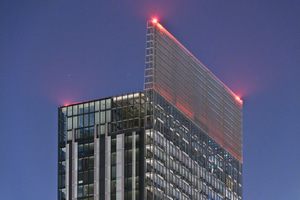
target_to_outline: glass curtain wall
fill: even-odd
[[[146,90],[153,88],[183,113],[191,120],[198,125],[205,128],[206,133],[212,137],[242,163],[242,101],[198,60],[163,27],[158,22],[149,21],[147,28],[146,57],[144,88]]]
[[[209,136],[202,129],[197,126],[169,102],[153,90],[148,90],[145,96],[150,100],[149,105],[153,105],[153,127],[145,130],[145,148],[146,170],[146,179],[145,177],[147,199],[197,199],[206,200],[210,199],[221,200],[229,199],[236,200],[242,199],[242,164]]]
[[[64,106],[59,108],[58,139],[58,200],[64,200],[74,198],[81,200],[108,199],[139,199],[142,193],[140,185],[144,185],[140,177],[144,170],[140,166],[143,159],[141,154],[143,151],[140,141],[142,137],[144,122],[144,93],[133,93],[125,95]]]

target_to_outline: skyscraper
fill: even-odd
[[[82,199],[86,200],[103,199],[186,199],[242,200],[242,101],[216,77],[165,29],[155,20],[147,22],[146,62],[145,71],[144,91],[78,103],[59,107],[58,154],[58,199]]]

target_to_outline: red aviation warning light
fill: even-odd
[[[155,18],[153,18],[152,21],[153,25],[154,25],[160,28],[161,30],[163,28],[161,24],[159,24],[157,19]]]
[[[237,98],[235,99],[241,103],[242,103],[244,102],[240,99],[241,98],[237,96],[234,98]]]
[[[158,23],[157,19],[155,17],[152,21],[153,25],[154,24]]]

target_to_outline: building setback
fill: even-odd
[[[147,23],[146,61],[145,72],[144,91],[121,95],[58,107],[58,200],[67,200],[130,199],[134,200],[155,199],[163,199],[228,200],[242,200],[242,101],[216,77],[183,46],[160,24],[155,19]]]

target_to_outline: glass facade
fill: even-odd
[[[200,128],[193,122],[161,95],[154,90],[146,90],[145,95],[149,101],[149,105],[153,105],[153,125],[149,128],[145,128],[145,149],[146,175],[145,179],[146,187],[146,199],[192,199],[207,200],[211,199],[218,200],[226,200],[224,199],[238,200],[242,199],[242,164],[219,144],[214,141],[212,137],[207,134],[204,129]]]
[[[58,142],[59,151],[58,160],[58,200],[75,199],[89,200],[100,199],[140,199],[140,195],[144,193],[141,186],[145,179],[141,178],[143,171],[141,167],[143,160],[141,147],[141,135],[144,124],[144,93],[133,93],[120,96],[86,102],[65,106],[59,108],[59,119]]]
[[[234,94],[213,75],[197,60],[169,33],[158,23],[148,22],[145,77],[145,92],[139,92],[72,104],[58,108],[58,200],[111,200],[141,200],[170,199],[185,200],[189,199],[198,200],[242,200],[242,103],[236,99]]]
[[[156,22],[149,21],[147,28],[146,63],[144,86],[145,90],[153,88],[197,125],[205,129],[206,133],[210,135],[217,142],[222,146],[242,163],[242,101],[216,77],[199,61],[164,28],[160,24]]]
[[[153,89],[144,92],[128,94],[120,96],[80,103],[59,108],[59,118],[58,195],[58,200],[75,199],[92,200],[90,199],[178,199],[223,200],[227,199],[238,200],[242,199],[242,164],[211,137],[205,132],[205,128],[200,128],[177,108]]]

